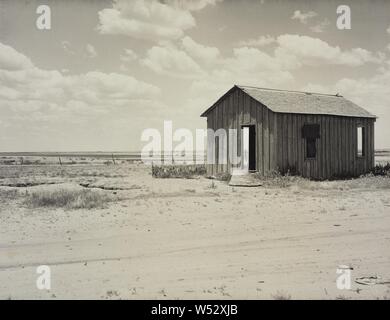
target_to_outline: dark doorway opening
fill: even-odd
[[[255,125],[246,125],[241,127],[246,128],[247,128],[249,132],[248,133],[249,138],[247,142],[249,144],[246,146],[243,148],[249,151],[248,164],[248,170],[251,171],[256,171],[256,132]]]

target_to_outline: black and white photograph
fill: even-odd
[[[221,315],[227,318],[239,314],[235,300],[390,300],[390,1],[380,0],[294,0],[0,0],[0,300],[140,300],[157,301],[147,312],[151,316]],[[191,307],[166,307],[166,301],[219,301],[218,305],[195,304]]]

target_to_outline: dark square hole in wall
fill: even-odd
[[[318,124],[304,124],[302,128],[302,138],[309,139],[319,139],[320,137],[320,125]]]

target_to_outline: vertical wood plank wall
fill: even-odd
[[[374,167],[374,119],[333,116],[286,114],[278,113],[277,115],[278,137],[278,154],[277,165],[280,171],[285,172],[289,170],[294,171],[300,175],[307,177],[318,179],[326,179],[334,177],[353,176],[357,176],[365,173]],[[316,159],[306,159],[305,155],[306,143],[301,134],[301,129],[304,124],[320,124],[320,138],[316,140],[317,154]],[[366,147],[366,154],[362,157],[357,157],[357,127],[360,125],[365,127],[364,143]]]
[[[276,170],[284,172],[291,170],[302,176],[318,179],[326,179],[334,177],[355,176],[368,172],[374,165],[374,127],[375,119],[317,115],[307,115],[275,113],[240,90],[233,90],[212,109],[207,116],[207,126],[215,131],[221,128],[225,129],[227,134],[227,143],[229,147],[229,129],[237,129],[237,154],[241,156],[241,125],[255,125],[256,131],[256,168],[259,173],[266,175]],[[317,154],[316,159],[305,159],[306,143],[301,134],[301,127],[306,124],[319,124],[321,138],[316,140]],[[365,127],[365,137],[366,155],[361,158],[357,158],[357,128],[359,124]],[[232,165],[228,154],[227,158],[228,164],[207,165],[208,174],[213,175],[232,171]]]
[[[227,142],[229,147],[229,129],[237,129],[237,154],[241,157],[241,127],[244,125],[254,125],[256,130],[256,168],[258,172],[265,175],[277,169],[277,118],[275,114],[255,100],[240,90],[234,90],[217,104],[216,107],[211,110],[207,116],[207,127],[215,131],[222,128],[226,130],[228,138]],[[207,164],[208,174],[213,175],[226,172],[231,172],[233,166],[228,155],[228,162],[225,166],[221,164],[217,165]]]

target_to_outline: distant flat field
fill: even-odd
[[[378,164],[383,164],[390,163],[390,150],[377,150],[375,153],[375,162]]]
[[[29,164],[33,165],[42,164],[40,165],[63,164],[94,164],[125,163],[141,162],[141,152],[21,152],[17,153],[13,152],[0,152],[0,165],[25,165]],[[390,150],[386,149],[375,151],[375,162],[378,164],[382,164],[390,162]],[[196,154],[199,156],[205,157],[205,153],[197,152],[190,156],[186,155],[172,154],[169,155],[170,158],[174,157],[175,161],[179,163],[187,162],[195,159]],[[150,155],[149,161],[163,160],[164,154],[163,153],[156,155]]]
[[[22,152],[18,153],[6,152],[2,152],[0,155],[0,164],[13,165],[40,164],[45,164],[49,165],[54,164],[56,165],[61,164],[93,164],[112,163],[117,160],[120,163],[139,161],[141,160],[141,152],[66,152]]]
[[[390,292],[390,177],[368,177],[346,181],[316,182],[298,179],[288,184],[248,188],[230,187],[225,183],[200,177],[195,179],[156,179],[151,176],[151,168],[142,164],[116,161],[116,164],[32,165],[0,165],[0,299],[76,299],[85,298],[108,299],[344,299],[389,299]],[[339,290],[336,286],[337,269],[340,264],[351,267],[351,290]],[[37,268],[40,264],[51,267],[51,290],[37,290]]]

